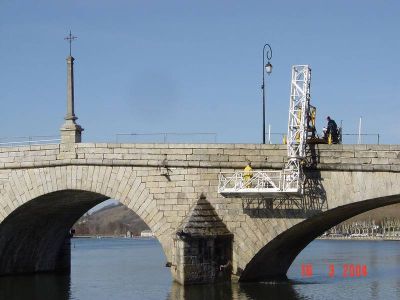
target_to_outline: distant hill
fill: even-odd
[[[356,216],[344,222],[345,223],[358,221],[367,220],[370,218],[373,219],[378,222],[382,220],[382,219],[386,217],[389,218],[395,218],[400,219],[400,204],[393,204],[395,205],[391,205],[372,210]]]
[[[74,227],[77,235],[124,235],[128,230],[134,235],[140,235],[141,231],[149,229],[149,227],[143,222],[139,216],[130,209],[120,203],[115,205],[111,205],[104,207],[97,211],[90,214],[86,214],[78,220]]]
[[[86,214],[78,220],[78,221],[74,226],[77,235],[124,235],[128,231],[132,232],[133,235],[140,235],[141,231],[149,229],[147,225],[142,221],[138,215],[124,205],[119,204],[107,206],[89,215]],[[365,213],[356,216],[344,222],[345,223],[373,219],[377,222],[379,222],[386,217],[400,219],[400,204],[396,204],[369,211]]]

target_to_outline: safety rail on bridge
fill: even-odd
[[[10,137],[0,137],[0,147],[12,147],[25,146],[32,145],[53,144],[57,144],[61,142],[61,140],[59,136],[53,135],[51,136],[32,136]]]
[[[162,132],[160,133],[116,133],[116,143],[119,143],[124,140],[132,143],[131,139],[135,139],[134,143],[144,143],[148,142],[153,143],[217,143],[217,133],[205,132]]]
[[[298,177],[292,170],[285,170],[262,171],[252,171],[251,176],[245,175],[249,172],[237,171],[234,173],[219,173],[219,181],[218,192],[225,197],[253,197],[272,198],[283,194],[290,195],[297,195],[301,193],[302,186]]]

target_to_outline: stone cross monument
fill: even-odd
[[[73,66],[74,59],[71,55],[71,42],[77,38],[70,33],[65,39],[69,41],[70,47],[70,51],[69,55],[66,60],[67,60],[67,113],[65,117],[65,121],[63,125],[60,130],[61,132],[61,144],[68,144],[77,143],[81,142],[81,133],[83,129],[80,125],[76,124],[77,117],[75,116],[74,109],[74,89]]]

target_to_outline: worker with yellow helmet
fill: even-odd
[[[246,188],[250,188],[251,186],[251,180],[253,176],[253,170],[251,166],[251,161],[247,161],[247,164],[245,168],[244,169],[243,177],[244,181],[244,184]]]

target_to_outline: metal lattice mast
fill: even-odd
[[[292,171],[293,176],[297,177],[302,182],[302,175],[301,162],[306,156],[307,130],[308,130],[307,119],[309,115],[310,99],[311,70],[308,65],[297,65],[292,67],[291,91],[289,108],[288,129],[287,145],[288,157],[288,162],[285,169]]]
[[[291,93],[290,98],[287,143],[288,161],[283,170],[279,171],[275,170],[257,171],[253,171],[250,177],[243,171],[237,171],[233,174],[220,172],[218,192],[225,197],[252,197],[268,199],[273,199],[277,197],[289,200],[291,196],[298,197],[304,193],[304,174],[302,168],[303,162],[306,158],[306,153],[307,139],[310,133],[312,138],[315,133],[315,107],[310,105],[310,93],[311,71],[308,65],[297,65],[292,67]]]

